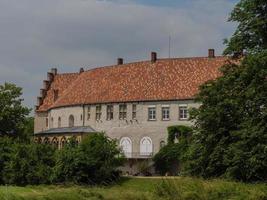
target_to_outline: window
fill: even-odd
[[[125,156],[125,157],[130,158],[128,157],[132,157],[132,143],[131,139],[127,137],[122,137],[124,138],[121,138],[120,142],[120,146]]]
[[[164,106],[166,107],[162,107],[162,120],[169,120],[170,118],[169,114],[170,116],[170,110],[169,106]]]
[[[113,105],[107,105],[107,120],[112,120],[113,118]]]
[[[100,120],[101,118],[101,105],[97,105],[96,108],[96,120]]]
[[[136,119],[136,114],[137,106],[138,105],[134,104],[132,106],[132,119]]]
[[[61,148],[65,148],[64,147],[67,142],[66,138],[64,137],[62,137],[61,142]]]
[[[140,155],[148,156],[152,155],[152,151],[153,153],[152,149],[154,148],[152,148],[153,146],[151,138],[147,137],[143,137],[140,142]]]
[[[53,118],[52,116],[51,121],[50,128],[53,128]]]
[[[149,107],[148,110],[148,120],[156,120],[156,107]]]
[[[74,125],[74,117],[75,116],[71,115],[69,117],[69,127],[73,127]]]
[[[47,136],[44,140],[44,144],[50,144],[49,138]]]
[[[83,119],[83,115],[81,113],[80,118],[81,122]]]
[[[188,110],[187,106],[179,106],[179,119],[182,120],[187,120],[188,118]]]
[[[55,136],[52,140],[52,145],[56,148],[58,148],[58,144],[59,144],[58,140]]]
[[[88,106],[87,113],[87,120],[91,119],[90,118],[90,112],[91,114],[90,110],[91,112],[91,108],[92,107]]]
[[[48,127],[48,118],[46,118],[46,127]]]
[[[126,119],[127,115],[127,105],[126,104],[123,104],[119,105],[119,119],[122,120]]]
[[[58,117],[58,128],[62,127],[61,126],[61,117]]]

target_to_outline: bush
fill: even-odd
[[[11,139],[7,137],[0,137],[0,184],[3,184],[4,183],[3,176],[4,172],[3,174],[5,164],[9,159],[9,155],[12,150],[13,143]]]
[[[123,162],[120,151],[117,147],[116,141],[110,139],[102,133],[97,134],[93,134],[83,139],[82,143],[78,146],[73,146],[71,143],[58,152],[56,156],[56,165],[54,169],[54,174],[53,178],[54,182],[70,182],[88,184],[107,184],[117,179],[118,177],[118,173],[117,169]]]
[[[10,145],[11,149],[6,153],[8,159],[4,162],[4,167],[2,176],[4,183],[9,184],[21,185],[32,184],[41,184],[50,183],[50,175],[52,172],[52,168],[54,165],[54,155],[55,149],[48,145],[37,144],[33,143],[27,144],[18,143],[14,143]]]
[[[165,147],[161,148],[159,152],[155,155],[153,159],[155,168],[161,175],[165,175],[163,174],[168,173],[174,175],[180,170],[182,166],[182,162],[184,161],[184,157],[187,151],[192,133],[192,129],[190,127],[184,126],[170,126],[172,127],[168,127],[168,143]],[[178,137],[179,141],[178,143],[174,143],[175,139],[175,137]]]

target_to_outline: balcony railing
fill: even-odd
[[[130,153],[124,153],[125,157],[128,158],[139,158],[141,159],[144,158],[142,159],[151,158],[153,157],[153,152],[149,153],[144,153],[136,152],[132,152]]]

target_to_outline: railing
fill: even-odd
[[[153,157],[153,152],[149,153],[136,152],[133,152],[129,153],[124,153],[125,157],[128,158],[139,158],[141,159],[144,158],[142,159],[151,158]]]

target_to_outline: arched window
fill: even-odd
[[[120,142],[120,146],[125,156],[125,157],[129,158],[132,157],[132,143],[131,139],[127,137],[122,137],[124,138],[121,138]]]
[[[37,141],[37,143],[41,144],[42,142],[42,140],[40,136]]]
[[[74,125],[74,117],[75,116],[71,115],[69,117],[69,127],[73,127]]]
[[[53,118],[52,116],[51,121],[50,128],[53,128]]]
[[[152,155],[153,149],[152,151],[153,147],[153,146],[151,138],[147,137],[143,137],[140,142],[140,155],[142,155],[147,156]]]
[[[62,127],[61,126],[61,117],[58,117],[58,128]]]
[[[164,142],[166,141],[161,141],[160,144],[160,148],[164,147],[166,143]]]
[[[64,147],[67,142],[66,138],[64,137],[62,137],[61,142],[61,148],[65,148]]]
[[[44,140],[44,144],[49,144],[50,142],[48,137],[47,136]]]
[[[58,148],[58,144],[59,144],[58,140],[55,136],[52,140],[52,145],[56,148]]]

